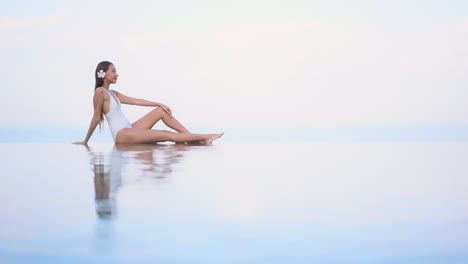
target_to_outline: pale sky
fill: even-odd
[[[92,116],[92,98],[94,90],[94,69],[99,61],[108,60],[114,63],[120,76],[118,83],[110,87],[130,96],[161,102],[171,107],[176,117],[187,125],[270,125],[274,124],[297,125],[468,125],[468,18],[468,1],[380,0],[336,1],[273,1],[259,0],[201,1],[68,1],[2,1],[0,9],[0,71],[2,95],[0,126],[87,126]],[[128,106],[123,109],[131,122],[151,109],[143,107]]]

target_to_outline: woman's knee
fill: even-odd
[[[161,107],[157,107],[152,110],[154,112],[161,113],[165,113],[165,112]]]
[[[161,107],[158,107],[154,108],[151,112],[151,114],[160,118],[165,116],[166,114],[166,113]]]

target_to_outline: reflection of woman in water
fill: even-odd
[[[107,120],[115,142],[118,143],[145,143],[166,141],[183,142],[201,141],[209,144],[214,140],[222,136],[224,134],[192,134],[179,122],[172,116],[172,112],[170,108],[164,104],[126,96],[121,93],[114,90],[110,90],[110,85],[116,83],[118,75],[114,66],[111,62],[103,61],[98,64],[95,73],[95,77],[96,81],[93,101],[94,107],[94,113],[86,136],[84,141],[75,143],[86,145],[98,124],[101,125],[105,116]],[[142,117],[142,118],[131,124],[123,114],[120,108],[121,103],[133,105],[148,106],[158,107]],[[178,132],[174,132],[163,130],[152,130],[152,128],[160,119],[169,127]]]
[[[100,152],[92,153],[93,157],[92,161],[94,169],[94,178],[95,194],[96,212],[100,218],[108,218],[112,216],[113,212],[115,212],[115,198],[116,190],[120,187],[121,183],[121,174],[119,173],[111,172],[112,169],[105,157],[104,153]],[[114,154],[114,150],[111,155],[111,163],[118,164],[112,161]]]
[[[116,194],[122,183],[122,173],[125,165],[131,163],[138,169],[140,175],[133,176],[144,176],[153,179],[165,179],[172,171],[171,166],[179,161],[183,157],[182,152],[187,150],[192,146],[179,144],[162,146],[158,145],[132,144],[116,144],[110,154],[106,155],[102,152],[93,152],[88,148],[92,157],[92,162],[94,174],[96,212],[100,218],[110,218],[115,213],[116,207]],[[157,162],[156,158],[157,158],[163,162]]]

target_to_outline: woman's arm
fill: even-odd
[[[104,104],[104,97],[102,91],[101,92],[100,90],[95,92],[93,100],[94,109],[94,113],[90,123],[88,131],[86,136],[83,142],[76,142],[73,144],[81,144],[86,145],[94,131],[96,127],[99,123],[101,121],[103,104]]]
[[[126,96],[121,93],[114,90],[113,91],[117,96],[121,103],[126,104],[132,105],[147,106],[160,107],[164,110],[171,116],[172,116],[172,112],[170,108],[167,106],[161,103],[146,100],[142,99],[133,98],[128,96]]]

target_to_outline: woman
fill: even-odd
[[[201,141],[208,144],[224,134],[192,134],[180,123],[172,116],[171,109],[164,104],[126,96],[114,90],[109,89],[111,84],[116,83],[118,75],[115,67],[111,62],[105,61],[101,61],[97,66],[95,73],[96,84],[94,98],[93,97],[94,112],[87,134],[84,141],[74,143],[86,145],[97,125],[101,125],[105,116],[107,120],[115,142],[118,143],[146,143],[167,141],[178,142],[197,142]],[[121,110],[120,103],[134,105],[158,107],[132,124],[126,119]],[[177,131],[179,133],[163,130],[153,130],[151,129],[160,119],[169,127]]]

